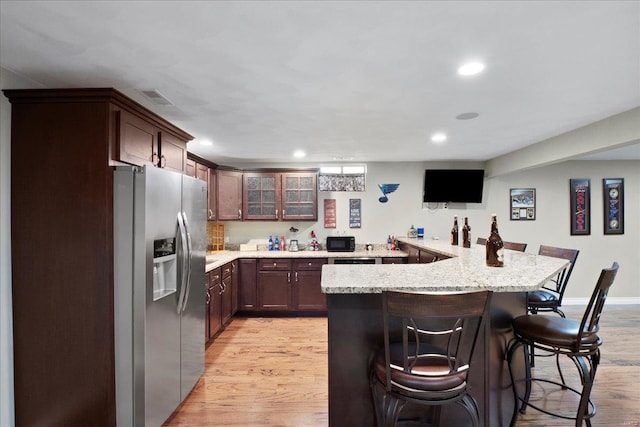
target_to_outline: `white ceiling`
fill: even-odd
[[[635,107],[640,106],[640,1],[323,1],[180,2],[164,1],[109,2],[5,1],[0,2],[0,66],[46,87],[115,87],[197,137],[188,150],[218,163],[271,162],[291,161],[295,149],[307,151],[306,162],[330,162],[336,159],[371,161],[487,160]],[[464,79],[456,75],[457,66],[473,58],[487,63],[485,73]],[[169,106],[153,105],[138,92],[156,88],[173,103]],[[449,139],[440,145],[430,142],[430,134],[444,130]],[[456,116],[467,111],[480,113],[475,120],[456,120]],[[209,148],[199,144],[203,139],[214,142]]]

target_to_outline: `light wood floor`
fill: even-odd
[[[183,404],[164,425],[167,426],[263,426],[324,427],[328,425],[327,409],[327,318],[236,318],[207,350],[205,373]],[[597,373],[592,397],[598,408],[597,416],[592,420],[592,426],[640,426],[640,306],[606,306],[601,323],[601,335],[604,341],[600,366]],[[544,384],[544,389],[535,385],[532,398],[542,405],[554,409],[570,407],[576,400],[573,394],[556,390]],[[517,425],[522,427],[571,426],[571,421],[551,417],[529,408],[526,415],[520,415]],[[537,358],[534,374],[558,377],[553,358]],[[578,319],[582,314],[582,307],[564,307],[568,318]],[[575,367],[569,362],[562,365],[565,376],[575,378]]]

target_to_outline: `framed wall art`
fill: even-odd
[[[604,235],[613,234],[624,234],[624,178],[604,178],[603,181],[604,231]]]
[[[570,199],[571,221],[571,235],[590,235],[590,224],[591,220],[590,205],[590,179],[570,179]]]
[[[336,229],[336,199],[324,199],[324,228],[332,229]]]
[[[349,199],[349,228],[361,228],[361,199]]]
[[[525,188],[523,189],[510,189],[510,220],[536,220],[536,190],[532,188]]]

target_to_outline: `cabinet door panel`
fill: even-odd
[[[295,309],[299,310],[322,311],[327,309],[326,296],[321,290],[321,271],[305,270],[298,270],[294,272],[295,277],[294,280],[296,293],[295,297],[296,305]]]
[[[194,160],[188,159],[186,161],[186,165],[185,174],[192,177],[196,177],[196,163]]]
[[[166,132],[162,132],[160,135],[160,167],[182,173],[186,170],[186,157],[187,153],[186,142],[174,137]]]
[[[282,200],[282,220],[317,220],[317,175],[313,173],[282,173],[282,191],[283,195]]]
[[[222,325],[224,325],[231,320],[232,312],[232,290],[231,275],[223,278],[222,282],[221,309]]]
[[[258,308],[261,310],[289,310],[291,306],[291,271],[258,271]]]
[[[243,197],[243,205],[246,211],[243,219],[252,220],[278,220],[280,213],[280,201],[281,187],[278,173],[245,173],[243,177],[245,190]]]
[[[215,169],[209,169],[208,192],[208,220],[213,221],[217,221],[217,200],[218,196],[217,185],[217,174]]]
[[[240,259],[238,264],[239,268],[238,277],[238,310],[255,310],[257,307],[257,263],[256,259]]]
[[[157,165],[158,161],[158,141],[159,129],[135,115],[121,109],[118,114],[118,123],[119,127],[118,142],[118,148],[119,160],[128,163],[140,166],[147,165]]]
[[[218,197],[217,210],[217,220],[242,220],[242,210],[243,196],[242,192],[243,176],[242,172],[219,170],[217,172]]]

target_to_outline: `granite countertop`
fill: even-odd
[[[287,251],[223,251],[207,254],[205,271],[208,272],[227,263],[240,258],[338,258],[359,258],[363,257],[370,258],[401,257],[407,257],[407,253],[402,251],[394,250],[396,251],[381,250],[378,249],[370,251],[365,250],[350,252],[329,252],[325,250],[315,251],[297,251],[293,252]]]
[[[447,242],[435,240],[400,238],[399,240],[452,258],[427,264],[332,265],[323,265],[321,283],[323,293],[331,294],[349,294],[380,293],[384,290],[393,290],[413,292],[450,292],[491,290],[497,292],[524,292],[538,289],[551,278],[555,277],[569,262],[563,259],[505,250],[504,268],[488,267],[485,262],[485,249],[483,245],[472,244],[471,248],[452,246]]]

